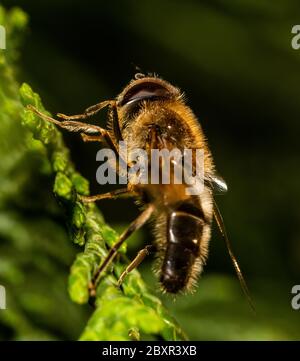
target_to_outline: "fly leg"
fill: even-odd
[[[154,206],[150,204],[128,227],[120,236],[118,241],[113,245],[103,262],[95,273],[91,285],[90,284],[91,295],[95,295],[95,291],[100,279],[101,275],[106,269],[117,255],[119,249],[129,236],[134,232],[140,228],[148,221],[154,210]]]
[[[126,268],[122,273],[118,281],[118,287],[120,287],[124,279],[133,269],[137,268],[140,264],[145,258],[145,257],[149,255],[154,248],[154,246],[152,245],[147,245],[146,247],[139,251],[137,255]]]
[[[64,120],[71,120],[86,119],[96,114],[102,109],[115,103],[115,101],[111,100],[107,100],[89,107],[89,108],[86,109],[83,114],[74,115],[70,115],[70,116],[60,113],[57,114],[58,117]]]
[[[34,107],[28,104],[28,109],[29,109],[39,116],[39,117],[56,125],[71,132],[76,132],[82,135],[98,137],[94,139],[100,140],[104,140],[110,148],[118,154],[117,148],[109,132],[106,130],[98,126],[77,121],[71,120],[65,120],[60,121],[49,116],[44,114]],[[79,117],[79,116],[69,116],[71,117],[65,116],[65,119],[69,119]],[[90,116],[91,113],[86,113]]]
[[[127,188],[120,188],[122,189],[117,189],[113,191],[105,193],[95,195],[91,196],[79,196],[79,199],[84,203],[89,203],[97,201],[104,199],[115,199],[121,197],[132,197],[137,195],[136,193],[131,191]]]

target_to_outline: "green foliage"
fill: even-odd
[[[89,297],[89,285],[97,269],[107,254],[109,249],[118,239],[118,233],[105,224],[101,214],[94,204],[83,204],[77,195],[88,194],[88,182],[76,172],[70,160],[68,151],[62,141],[61,133],[51,124],[39,118],[25,106],[32,104],[42,112],[46,112],[37,94],[33,92],[27,84],[23,84],[20,90],[20,97],[25,108],[22,115],[23,123],[33,134],[35,139],[41,141],[45,147],[55,178],[53,190],[57,198],[65,209],[73,242],[81,246],[85,246],[83,252],[78,254],[72,267],[69,279],[69,293],[72,300],[80,304],[88,303]],[[81,336],[81,340],[130,340],[131,336],[139,339],[139,334],[148,335],[159,335],[167,340],[184,339],[185,335],[176,323],[170,316],[158,298],[150,294],[140,275],[135,269],[125,280],[121,290],[117,288],[117,279],[126,265],[126,257],[120,258],[106,274],[97,289],[95,304],[96,309]],[[121,255],[126,253],[126,244],[120,250]]]
[[[50,323],[50,328],[59,329],[57,323],[60,319],[66,326],[62,326],[60,333],[66,337],[75,337],[71,330],[73,322],[77,322],[76,331],[84,324],[78,320],[83,313],[65,304],[67,300],[57,300],[64,292],[62,288],[57,287],[46,297],[42,297],[46,287],[53,287],[49,281],[50,276],[58,271],[49,256],[54,259],[54,263],[60,260],[64,266],[69,264],[74,254],[73,248],[66,243],[64,231],[50,219],[54,216],[65,219],[70,236],[75,245],[85,247],[77,256],[71,268],[68,284],[69,297],[77,304],[86,304],[89,299],[89,284],[96,270],[112,245],[118,238],[118,233],[106,224],[97,207],[93,204],[84,205],[77,195],[89,195],[89,183],[76,170],[70,159],[69,151],[64,144],[62,135],[55,126],[42,120],[25,107],[30,104],[47,114],[38,94],[34,93],[28,84],[22,84],[18,96],[18,87],[12,65],[11,51],[16,55],[16,47],[1,55],[1,132],[4,141],[1,143],[4,160],[1,171],[1,193],[0,236],[15,244],[1,244],[1,254],[0,281],[7,287],[9,296],[8,309],[0,315],[0,324],[4,325],[15,332],[14,338],[54,338],[51,334],[43,331],[43,325],[36,327],[31,322]],[[184,339],[185,335],[164,307],[159,299],[151,294],[137,271],[132,272],[126,279],[121,290],[116,287],[116,280],[128,262],[125,256],[127,245],[123,245],[116,263],[106,273],[98,286],[95,302],[95,310],[83,331],[80,340],[126,340],[160,336],[167,340]],[[1,8],[1,20],[8,19],[6,23],[9,37],[26,24],[26,15],[17,9],[7,13]],[[25,275],[27,266],[33,268],[33,263],[39,270],[32,270],[34,282],[29,287],[26,281],[31,277]],[[25,215],[29,210],[36,211],[30,222]],[[67,320],[63,313],[71,309],[72,316]],[[13,200],[17,205],[12,212],[9,205]],[[56,200],[51,195],[51,183]],[[38,258],[34,253],[33,248],[37,248]],[[56,206],[57,201],[62,208],[63,212]],[[44,253],[39,249],[38,245],[45,249]],[[16,253],[8,255],[13,248]],[[57,282],[58,276],[50,280]],[[78,317],[73,316],[78,311]]]
[[[7,309],[0,312],[0,339],[54,339],[61,338],[72,339],[77,337],[87,317],[88,312],[70,303],[67,295],[65,278],[67,274],[68,266],[74,257],[74,250],[68,245],[65,230],[58,221],[62,216],[58,206],[49,191],[45,191],[50,184],[51,169],[42,144],[32,140],[31,134],[22,127],[20,114],[23,108],[19,98],[19,86],[16,80],[15,64],[19,54],[18,49],[27,21],[27,15],[19,9],[6,11],[0,6],[0,23],[5,26],[8,38],[6,50],[0,51],[0,150],[1,157],[0,168],[0,284],[5,286],[7,295]]]

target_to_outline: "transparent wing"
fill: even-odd
[[[228,191],[228,187],[226,182],[225,181],[220,175],[216,174],[206,174],[205,177],[205,183],[212,189],[214,194],[218,195],[219,194],[223,194],[227,192]]]
[[[227,249],[233,264],[235,270],[237,275],[242,289],[252,310],[256,313],[254,304],[251,297],[250,292],[248,288],[237,260],[232,250],[231,244],[227,234],[223,219],[218,207],[215,201],[214,202],[214,217],[225,242]]]

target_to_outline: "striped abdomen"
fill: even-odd
[[[189,287],[193,281],[202,270],[202,266],[207,256],[207,248],[210,235],[210,220],[206,220],[202,211],[189,201],[186,201],[168,216],[167,225],[167,241],[160,276],[160,283],[165,291],[171,293],[177,293]]]

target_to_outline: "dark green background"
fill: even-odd
[[[300,22],[300,7],[298,1],[218,0],[196,1],[39,1],[27,0],[23,1],[1,1],[6,6],[18,5],[30,16],[30,24],[21,55],[19,81],[30,83],[41,95],[46,107],[53,113],[59,112],[75,114],[92,104],[115,97],[132,77],[135,72],[135,65],[146,71],[154,72],[181,88],[186,93],[189,104],[199,118],[210,145],[218,171],[227,181],[230,192],[217,198],[232,242],[256,304],[258,316],[253,316],[240,290],[222,240],[214,229],[210,257],[196,294],[180,298],[175,302],[167,298],[166,302],[192,339],[300,339],[300,313],[291,309],[291,289],[294,284],[300,284],[300,221],[299,204],[300,192],[299,149],[300,115],[299,89],[300,81],[300,52],[291,48],[291,27]],[[97,145],[81,143],[80,137],[66,134],[65,138],[72,151],[72,157],[79,170],[91,181],[93,194],[102,191],[95,181]],[[138,213],[133,203],[120,200],[99,204],[109,223],[125,226]],[[148,260],[141,267],[149,283],[156,287]],[[144,243],[133,244],[132,254]],[[150,238],[150,234],[146,230],[142,239]],[[101,122],[105,121],[103,113]]]

